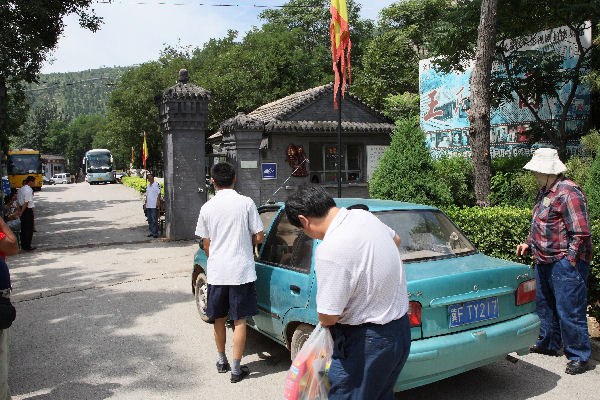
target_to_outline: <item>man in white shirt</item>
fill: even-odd
[[[216,195],[201,207],[195,234],[202,238],[204,250],[207,256],[207,316],[214,321],[214,335],[218,352],[217,369],[218,373],[225,373],[231,368],[231,382],[236,384],[249,374],[248,366],[240,366],[246,339],[246,319],[258,313],[255,283],[256,275],[254,260],[253,245],[264,242],[264,228],[253,200],[239,194],[233,189],[236,179],[234,167],[228,163],[218,163],[211,168],[211,179],[216,191]],[[228,316],[234,320],[234,330],[233,363],[231,367],[225,354],[226,334],[225,324]]]
[[[336,207],[334,200],[319,185],[303,185],[286,200],[285,209],[289,221],[304,231],[308,236],[322,241],[315,251],[315,269],[317,281],[317,292],[316,299],[318,318],[322,326],[329,327],[334,341],[334,348],[328,378],[331,385],[328,399],[394,399],[393,388],[398,376],[408,357],[410,346],[410,330],[408,318],[408,299],[405,273],[398,248],[401,239],[397,234],[368,211],[357,209],[349,210]]]
[[[147,173],[147,178],[149,183],[146,189],[146,199],[144,204],[144,208],[148,222],[150,231],[149,237],[158,238],[158,217],[160,205],[161,189],[161,185],[157,182],[155,182],[154,177],[151,173]]]
[[[35,250],[35,248],[31,246],[34,228],[34,207],[33,190],[32,188],[35,183],[35,178],[32,176],[28,176],[24,181],[23,186],[19,189],[17,197],[21,222],[21,246],[23,250],[30,251]]]

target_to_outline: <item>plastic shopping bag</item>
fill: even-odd
[[[324,328],[319,324],[313,331],[295,358],[289,370],[286,378],[284,394],[284,399],[289,400],[325,400],[328,398],[327,394],[330,386],[327,379],[328,370],[331,363],[331,358],[333,350],[333,342],[329,328]]]

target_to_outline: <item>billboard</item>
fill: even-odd
[[[469,119],[470,99],[470,77],[474,62],[467,64],[464,72],[453,72],[446,74],[435,70],[434,59],[426,59],[419,62],[420,124],[426,135],[426,141],[433,155],[460,153],[470,157]],[[513,100],[505,103],[491,110],[490,151],[492,157],[530,154],[531,149],[525,133],[536,119],[524,103],[513,92]],[[553,51],[564,58],[563,67],[571,69],[575,66],[579,58],[575,32],[565,26],[546,30],[530,36],[526,41],[527,45],[519,48],[519,51],[531,50],[543,52]],[[575,153],[580,150],[576,135],[586,129],[590,111],[590,87],[580,83],[568,112],[566,125],[567,134],[574,139],[568,143],[568,153]],[[537,112],[541,119],[557,124],[556,116],[563,112],[560,104],[565,102],[572,87],[573,82],[566,82],[558,91],[558,98],[544,98],[541,104],[530,103]],[[587,22],[588,28],[580,37],[584,48],[589,48],[591,44],[591,23]],[[495,60],[492,71],[500,71],[501,65]],[[537,144],[532,147],[541,146],[545,144]]]

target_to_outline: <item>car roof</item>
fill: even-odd
[[[424,210],[437,210],[437,208],[430,206],[413,203],[395,201],[391,200],[370,199],[358,198],[333,198],[337,206],[347,208],[353,205],[362,204],[368,207],[371,212],[394,210],[413,210],[417,209]],[[284,202],[279,202],[272,205],[283,206]],[[270,203],[265,206],[271,205]]]

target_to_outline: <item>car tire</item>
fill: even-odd
[[[290,347],[291,359],[294,360],[304,344],[314,329],[315,327],[311,325],[302,323],[295,330],[293,334]]]
[[[195,295],[195,300],[198,311],[201,319],[205,322],[211,322],[210,318],[206,315],[207,299],[207,281],[205,273],[200,273],[197,277],[194,291]]]

